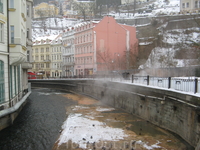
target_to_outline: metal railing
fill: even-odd
[[[198,94],[200,94],[200,79],[199,79],[196,77],[160,77],[144,76],[140,76],[128,75],[124,76],[120,74],[113,74],[109,75],[86,75],[70,76],[68,77],[66,76],[54,78],[47,78],[50,79],[86,79],[99,80],[117,82],[121,82],[133,84],[137,84],[149,86],[158,87],[166,89],[171,89],[183,92]]]

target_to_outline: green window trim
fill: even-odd
[[[14,85],[15,91],[15,95],[17,95],[17,77],[16,70],[16,66],[14,66]]]
[[[0,61],[0,103],[4,102],[5,100],[5,89],[4,76],[4,62],[2,61]]]
[[[20,92],[21,91],[20,86],[20,81],[21,83],[20,76],[21,78],[20,73],[20,67],[19,65],[17,69],[18,71],[18,92]]]
[[[10,86],[10,98],[13,98],[13,87],[12,74],[12,66],[10,66],[10,84],[9,82]]]

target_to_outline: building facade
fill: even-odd
[[[37,18],[50,17],[58,16],[59,12],[59,8],[53,4],[43,3],[38,4],[37,6],[33,7],[33,14],[34,18]]]
[[[99,22],[85,22],[80,24],[75,27],[75,30],[69,30],[71,29],[66,30],[64,34],[67,37],[63,37],[63,47],[64,45],[63,62],[63,75],[67,75],[66,71],[67,71],[73,68],[70,56],[73,56],[73,51],[69,51],[73,48],[73,43],[75,48],[74,55],[74,61],[75,59],[74,68],[74,75],[78,76],[82,76],[95,74],[98,72],[109,72],[119,70],[124,70],[129,68],[133,61],[130,61],[130,55],[138,56],[137,45],[138,41],[136,38],[136,28],[132,26],[122,25],[117,23],[115,19],[111,16],[106,16]],[[74,38],[72,34],[72,33],[74,33]],[[70,67],[65,67],[68,65]]]
[[[62,75],[62,47],[63,49],[62,42],[62,34],[58,35],[51,43],[51,77],[61,77]]]
[[[75,52],[75,47],[74,43],[75,39],[75,28],[73,27],[66,30],[66,31],[64,30],[62,38],[63,42],[63,52],[62,54],[63,58],[62,75],[62,76],[67,77],[73,76],[75,75],[74,70],[75,58],[74,60],[75,54],[74,56]]]
[[[125,70],[129,69],[130,63],[129,59],[129,55],[133,55],[137,56],[138,52],[137,49],[137,45],[138,41],[136,37],[136,29],[135,27],[126,25],[118,24],[115,19],[111,16],[106,16],[93,28],[94,34],[94,45],[95,45],[94,49],[95,55],[94,53],[95,58],[94,62],[95,66],[94,70],[99,72],[103,71],[103,72],[107,71],[116,70]]]
[[[0,3],[0,62],[0,130],[12,124],[12,123],[17,116],[24,104],[27,98],[30,93],[30,86],[28,86],[27,70],[27,66],[31,66],[30,64],[26,66],[24,63],[27,62],[27,24],[29,24],[30,19],[27,18],[27,6],[32,4],[32,0],[21,0],[17,1],[11,0],[1,0]],[[31,43],[29,43],[29,47],[31,47]],[[32,8],[30,7],[30,13]],[[31,48],[28,49],[31,51]],[[30,28],[31,31],[31,25]],[[31,37],[31,32],[30,35]]]
[[[195,12],[197,13],[200,12],[200,0],[180,0],[180,12],[185,13],[187,13],[190,12],[188,13]]]
[[[46,78],[53,77],[60,77],[62,73],[62,42],[61,35],[53,35],[55,36],[51,36],[41,37],[37,38],[33,43],[33,68],[30,70],[38,75],[38,77]]]
[[[74,66],[75,71],[75,75],[80,76],[87,75],[91,75],[93,74],[94,64],[94,56],[95,58],[94,51],[94,43],[95,45],[94,38],[93,30],[94,26],[98,23],[94,22],[89,22],[87,23],[83,23],[79,25],[76,27],[75,38],[75,44],[74,42],[75,48],[75,68]]]

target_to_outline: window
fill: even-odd
[[[13,86],[12,73],[12,66],[10,66],[9,70],[10,68],[10,98],[13,98]]]
[[[2,61],[0,61],[0,103],[4,102],[5,98],[5,88],[4,85],[5,87],[4,82],[4,62]]]
[[[0,0],[0,13],[3,13],[3,0]]]
[[[187,8],[189,8],[189,2],[187,2]]]
[[[36,48],[35,51],[35,53],[38,53],[38,48]]]
[[[41,55],[41,60],[44,60],[44,55]]]
[[[44,53],[44,48],[41,48],[41,53]]]
[[[46,65],[46,68],[50,68],[50,66],[48,62]]]
[[[16,96],[17,92],[17,77],[16,72],[17,74],[16,70],[16,66],[14,66],[14,83],[15,93]]]
[[[38,60],[38,56],[35,56],[35,60]]]
[[[29,56],[30,58],[30,51],[28,49],[27,54],[27,59],[28,63],[30,60]]]
[[[30,7],[31,6],[27,5],[27,15],[29,18],[29,13]]]
[[[4,34],[4,27],[3,23],[0,23],[0,42],[4,42],[4,38],[3,40]]]
[[[14,8],[14,0],[10,0],[10,4],[9,2],[10,6],[8,7],[13,8]]]
[[[18,66],[18,92],[21,90],[20,85],[20,80],[21,82],[20,75],[20,66]]]
[[[49,48],[47,46],[46,51],[47,52],[49,52]]]
[[[27,37],[29,40],[29,28],[27,28]]]
[[[46,55],[46,60],[49,60],[49,55]]]
[[[14,44],[14,26],[10,26],[11,38],[11,44]]]
[[[44,64],[42,62],[41,67],[42,68],[44,68]]]
[[[36,64],[36,69],[39,69],[40,68],[40,64]]]

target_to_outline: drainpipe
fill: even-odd
[[[95,74],[97,71],[97,60],[96,56],[97,58],[96,53],[96,31],[94,31],[94,53],[93,58],[94,56],[93,67],[94,65],[93,70],[93,75],[95,70]]]
[[[7,54],[8,59],[7,57],[8,61],[8,85],[9,83],[8,87],[8,91],[9,103],[9,107],[11,107],[11,103],[10,88],[10,55],[9,40],[10,36],[9,35],[9,1],[7,1],[7,48],[8,56]]]

